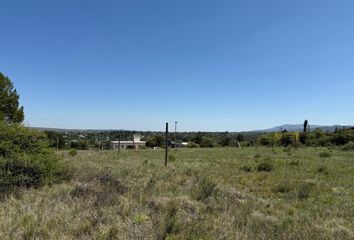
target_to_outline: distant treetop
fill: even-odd
[[[10,123],[22,123],[24,120],[24,115],[23,106],[19,106],[19,96],[10,79],[0,72],[0,121],[4,121]]]

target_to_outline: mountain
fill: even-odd
[[[275,132],[283,130],[286,130],[290,132],[301,131],[299,132],[303,131],[303,125],[301,124],[286,124],[284,125],[283,125],[275,127],[268,129],[262,130],[265,132]],[[321,130],[326,131],[333,132],[337,127],[337,129],[344,128],[348,128],[353,126],[331,125],[333,126],[317,125],[311,125],[310,123],[310,131],[315,129],[318,128],[323,129]]]
[[[105,132],[116,131],[131,132],[134,130],[112,129],[66,129],[54,128],[36,127],[32,127],[30,128],[36,129],[40,131],[53,131],[65,133],[66,132],[86,133]],[[271,128],[262,130],[246,131],[240,131],[243,133],[252,133],[271,132],[277,132],[282,130],[286,130],[289,132],[302,132],[303,130],[303,125],[301,124],[283,124],[285,125],[278,126]],[[339,129],[344,128],[349,128],[354,126],[332,125],[333,126],[318,125],[313,125],[309,124],[310,128],[311,131],[317,128],[319,128],[325,131],[333,132],[337,127]],[[148,131],[138,131],[141,132],[150,132]],[[159,132],[157,131],[151,131],[154,132]]]

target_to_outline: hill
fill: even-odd
[[[275,132],[283,130],[286,130],[292,132],[299,131],[303,131],[303,125],[301,124],[285,124],[280,126],[279,126],[268,129],[262,130],[265,132]],[[313,130],[318,128],[324,130],[322,131],[327,131],[332,132],[336,130],[334,129],[348,128],[352,126],[334,125],[330,126],[318,125],[310,125],[310,129]]]

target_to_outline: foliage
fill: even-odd
[[[24,119],[24,114],[23,109],[24,108],[19,106],[19,96],[10,79],[4,75],[0,72],[0,121],[4,121],[8,123],[22,123]]]
[[[151,148],[156,147],[163,147],[164,145],[164,141],[165,141],[163,137],[159,135],[156,135],[149,137],[146,142],[146,146]]]
[[[309,198],[310,194],[312,191],[314,187],[314,183],[310,182],[305,182],[301,184],[298,190],[298,191],[297,195],[299,199],[304,200],[308,198]]]
[[[292,133],[285,132],[283,133],[282,134],[280,140],[280,145],[286,147],[294,143],[294,141],[295,135]]]
[[[76,149],[71,149],[68,153],[69,155],[73,157],[77,155],[78,153]]]
[[[331,155],[328,151],[324,151],[319,153],[319,157],[323,158],[327,158],[331,157]]]
[[[281,132],[269,133],[263,134],[257,137],[257,141],[259,145],[266,146],[294,146],[296,142],[298,146],[298,142],[306,146],[319,146],[326,147],[334,145],[341,146],[346,144],[350,142],[350,141],[354,141],[354,128],[345,128],[343,129],[338,129],[334,132],[325,132],[320,129],[316,129],[311,132],[305,132],[301,133],[295,132]]]
[[[215,143],[214,142],[211,138],[207,137],[203,137],[201,142],[200,147],[206,148],[210,148],[215,147]]]
[[[257,166],[257,171],[259,172],[263,171],[268,172],[272,171],[273,167],[273,164],[267,161],[264,161],[260,162]]]
[[[83,150],[87,150],[88,149],[88,145],[87,141],[83,140],[78,140],[76,141],[71,141],[70,144],[70,148],[75,149]]]
[[[192,142],[189,142],[187,146],[189,148],[200,148],[200,145],[196,143]]]
[[[347,151],[354,151],[354,142],[352,141],[350,142],[349,142],[346,144],[342,146],[342,150]]]
[[[64,149],[65,147],[65,140],[63,136],[64,135],[60,133],[55,131],[45,131],[45,133],[49,141],[49,146],[53,148],[57,148],[58,147],[60,149]]]
[[[169,154],[168,158],[169,156],[168,160],[169,158],[169,161],[173,161],[171,162],[176,161],[176,156],[172,154]]]
[[[47,147],[48,145],[47,139],[44,133],[28,128],[22,126],[18,124],[8,124],[4,122],[0,122],[0,140],[1,138],[0,147],[0,157],[8,158],[16,156],[23,153],[30,154],[41,154],[48,151]]]
[[[240,167],[240,171],[241,170],[245,172],[251,172],[252,170],[252,166],[246,165],[244,165]]]
[[[199,201],[204,201],[209,197],[211,196],[214,191],[216,184],[209,179],[210,178],[204,177],[203,177],[199,183],[199,186],[196,199]]]
[[[47,140],[45,134],[22,126],[17,124],[8,124],[0,121],[0,139],[2,139],[0,146],[0,188],[3,193],[19,187],[37,187],[47,183],[51,183],[56,182],[66,176],[65,170],[61,160],[53,151],[49,149]]]

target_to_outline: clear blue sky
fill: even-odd
[[[313,124],[354,124],[354,0],[333,1],[319,0],[276,1],[252,0],[237,1],[217,0],[213,1],[201,0],[118,0],[92,1],[88,0],[24,1],[11,0],[1,2],[0,27],[0,71],[9,76],[21,95],[21,103],[25,106],[26,120],[31,126],[70,128],[105,128],[147,130],[163,130],[165,121],[172,123],[177,119],[180,131],[231,131],[261,129],[285,123],[302,123],[305,118]]]

